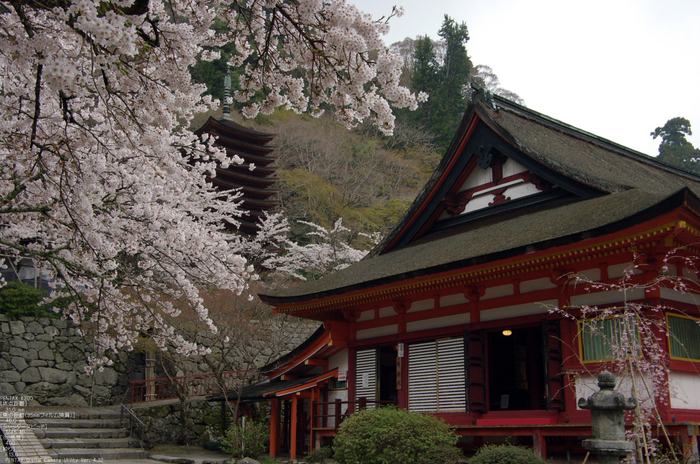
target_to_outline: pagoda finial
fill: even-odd
[[[222,119],[229,120],[233,120],[230,114],[232,97],[231,99],[231,82],[230,69],[227,68],[227,72],[226,76],[224,80],[224,89],[223,110],[223,114]]]

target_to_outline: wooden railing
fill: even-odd
[[[355,412],[355,405],[358,411],[366,408],[371,405],[377,406],[382,405],[396,404],[396,401],[381,401],[369,400],[361,396],[357,401],[344,401],[337,399],[332,402],[314,402],[314,422],[313,426],[314,430],[322,430],[337,429],[341,422]]]
[[[169,399],[178,398],[178,391],[185,392],[188,397],[202,396],[234,390],[240,387],[250,371],[227,371],[222,374],[223,387],[213,373],[207,374],[177,377],[171,379],[167,378],[133,381],[131,383],[132,394],[131,399],[132,404]]]

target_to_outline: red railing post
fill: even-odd
[[[217,393],[222,393],[214,373],[208,374],[177,377],[170,379],[166,378],[132,381],[132,404],[135,402],[147,402],[173,398],[177,397],[174,383],[176,383],[182,391],[186,392],[190,396],[202,396]],[[234,385],[239,386],[242,384],[241,378],[247,371],[231,371],[222,373],[222,378],[224,385],[224,390],[232,390]]]
[[[337,398],[335,401],[335,421],[334,426],[337,431],[341,421],[342,406],[342,402],[341,399]]]

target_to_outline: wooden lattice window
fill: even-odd
[[[604,319],[584,321],[580,323],[580,331],[581,359],[585,362],[607,361],[620,358],[628,355],[623,351],[625,345],[630,345],[625,340],[633,341],[639,347],[639,333],[634,316],[629,317],[613,317]]]
[[[700,360],[700,326],[697,319],[685,316],[675,315],[667,314],[669,336],[670,356],[675,359],[690,360]]]
[[[375,401],[377,396],[377,350],[373,348],[360,350],[356,351],[356,388],[355,395],[357,399],[364,398],[371,402]],[[373,403],[369,407],[374,407]]]
[[[408,368],[409,398],[409,410],[414,411],[428,412],[449,411],[464,411],[466,407],[465,394],[464,343],[461,338],[443,339],[409,345]]]

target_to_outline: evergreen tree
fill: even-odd
[[[465,44],[469,39],[466,23],[457,24],[453,19],[446,15],[439,34],[442,40],[438,43],[444,50],[440,60],[436,51],[436,44],[427,36],[417,39],[411,69],[411,90],[415,92],[424,92],[429,95],[428,101],[420,105],[417,111],[410,113],[406,111],[396,113],[399,120],[408,120],[433,134],[435,138],[434,143],[438,151],[446,150],[460,122],[469,101],[468,90],[472,65],[467,53]]]
[[[692,135],[691,126],[690,122],[686,119],[681,117],[676,117],[667,121],[663,127],[657,127],[650,135],[655,139],[661,136],[661,142],[659,148],[659,160],[693,173],[700,174],[700,166],[698,166],[698,160],[700,160],[700,150],[696,149],[686,138],[686,135]]]
[[[453,19],[446,15],[443,24],[438,34],[446,44],[446,51],[442,71],[444,78],[445,84],[452,86],[461,94],[462,89],[468,82],[471,69],[471,62],[467,54],[465,43],[469,40],[469,36],[466,23],[457,24]]]
[[[438,85],[438,75],[439,65],[437,61],[433,43],[430,37],[426,36],[417,39],[415,46],[415,50],[413,60],[413,71],[411,83],[411,87],[417,91],[434,92]]]
[[[469,100],[468,91],[472,64],[467,54],[466,43],[469,39],[466,23],[457,24],[453,19],[446,15],[439,34],[446,44],[445,58],[440,72],[441,82],[436,95],[436,101],[439,105],[439,110],[435,113],[436,131],[436,143],[441,146],[448,147],[465,111]]]
[[[406,110],[397,113],[397,118],[403,120],[407,120],[419,127],[423,127],[431,133],[433,133],[433,115],[436,111],[437,105],[435,96],[440,84],[439,75],[439,66],[436,56],[433,41],[427,36],[423,37],[419,37],[415,42],[415,49],[412,60],[412,71],[410,84],[410,88],[415,92],[423,92],[429,95],[429,99],[426,102],[422,103],[417,111],[411,112]]]

